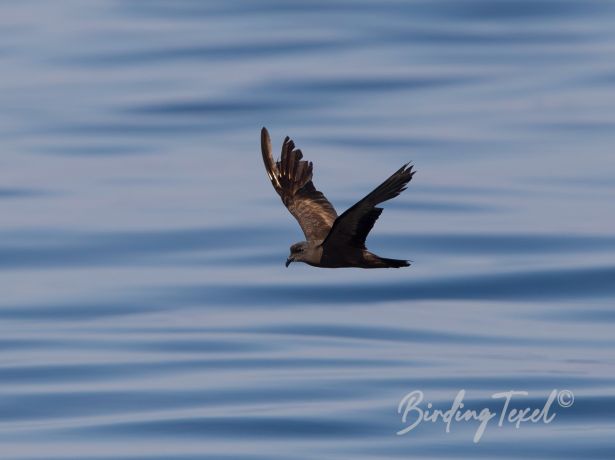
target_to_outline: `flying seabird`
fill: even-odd
[[[375,206],[397,196],[406,188],[414,174],[412,166],[404,165],[374,190],[339,216],[332,205],[322,193],[316,189],[312,181],[313,163],[304,160],[301,152],[289,137],[284,139],[280,161],[274,162],[270,137],[266,128],[261,129],[261,150],[267,173],[275,189],[290,212],[297,220],[307,240],[293,244],[290,248],[290,254],[286,262],[286,268],[293,262],[303,262],[316,267],[334,268],[347,267],[372,268],[396,268],[409,266],[409,262],[405,260],[382,258],[368,251],[365,245],[366,238],[383,209]]]

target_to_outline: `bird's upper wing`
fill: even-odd
[[[346,211],[336,219],[329,234],[323,243],[324,248],[330,247],[351,246],[365,250],[365,240],[369,232],[382,212],[382,208],[375,207],[380,203],[398,196],[404,190],[414,174],[412,167],[406,164],[370,193]]]
[[[267,129],[263,128],[261,132],[261,146],[263,158],[268,175],[275,189],[282,199],[284,204],[299,223],[308,241],[320,241],[325,239],[337,217],[335,209],[322,193],[315,188],[312,182],[312,174],[313,166],[311,162],[301,160],[303,156],[300,150],[296,149],[293,141],[286,137],[282,147],[281,159],[275,163],[272,154],[271,142]]]

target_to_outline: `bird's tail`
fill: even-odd
[[[372,253],[367,253],[369,254],[365,254],[365,258],[368,262],[367,268],[398,268],[410,266],[410,264],[408,260],[393,259],[380,257]]]
[[[410,265],[410,263],[406,260],[383,258],[379,257],[378,260],[381,264],[382,263],[384,268],[397,268],[406,267]]]

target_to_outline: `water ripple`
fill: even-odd
[[[376,286],[348,284],[305,284],[287,285],[267,284],[229,288],[196,286],[171,288],[161,291],[161,295],[168,295],[168,301],[192,304],[202,302],[204,298],[214,303],[240,305],[250,302],[250,304],[287,306],[319,303],[332,304],[350,304],[393,301],[446,300],[555,301],[578,298],[590,299],[594,298],[605,299],[615,295],[615,267],[608,266],[572,269],[561,269],[478,275],[420,281],[411,280],[393,283],[381,283]]]
[[[89,2],[0,2],[0,143],[0,208],[3,225],[0,234],[0,449],[2,460],[193,460],[200,459],[265,460],[424,458],[555,458],[612,459],[614,450],[615,364],[613,357],[615,221],[612,209],[615,101],[613,4],[598,0],[285,1],[93,0]],[[351,206],[393,164],[413,159],[420,173],[407,192],[390,202],[368,244],[378,254],[413,258],[413,267],[397,271],[319,270],[301,265],[283,268],[288,244],[302,235],[266,180],[259,154],[258,131],[264,124],[273,131],[277,150],[282,136],[291,135],[316,167],[316,184]],[[460,389],[467,389],[467,408],[497,407],[490,395],[511,389],[531,392],[523,404],[540,405],[552,388],[573,390],[576,402],[550,424],[488,430],[482,443],[472,444],[473,426],[425,424],[407,437],[395,436],[401,424],[396,404],[410,390],[421,389],[438,408],[446,408]]]

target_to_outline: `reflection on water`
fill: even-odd
[[[3,295],[0,304],[0,444],[3,459],[172,459],[521,458],[612,458],[615,399],[614,325],[615,275],[615,218],[612,210],[615,77],[614,5],[599,1],[402,1],[254,2],[141,1],[33,2],[0,3],[0,144],[0,281]],[[277,145],[290,134],[315,166],[315,181],[341,212],[410,159],[419,171],[406,193],[388,204],[368,243],[376,254],[413,260],[410,269],[390,271],[318,270],[299,264],[283,268],[289,245],[303,237],[267,181],[259,154],[259,130],[267,125]],[[479,445],[471,444],[475,427],[456,425],[448,435],[438,424],[426,424],[402,438],[394,434],[403,427],[395,408],[405,394],[417,388],[444,410],[460,389],[466,389],[468,409],[497,408],[490,395],[513,389],[531,393],[517,407],[538,406],[554,388],[573,390],[576,402],[549,424],[487,430]]]

